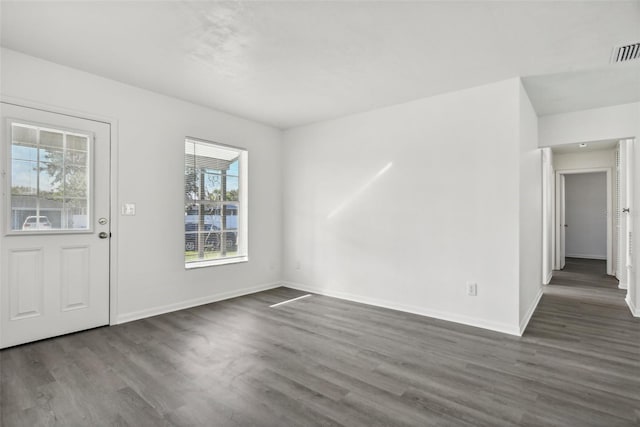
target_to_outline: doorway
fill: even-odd
[[[567,265],[566,240],[565,229],[571,226],[562,215],[565,210],[566,177],[570,174],[601,172],[607,173],[607,260],[595,260],[594,263],[604,264],[607,278],[618,280],[618,287],[626,293],[625,301],[633,313],[637,313],[634,302],[636,287],[633,271],[633,246],[632,239],[635,215],[633,206],[635,142],[632,138],[569,144],[543,148],[543,237],[543,270],[544,284],[550,284],[554,278],[563,276],[561,269]],[[582,258],[572,258],[572,264]]]
[[[555,270],[561,270],[566,266],[566,257],[586,259],[606,260],[606,274],[611,276],[615,274],[613,254],[613,193],[611,189],[611,168],[598,168],[592,169],[556,170],[556,251]]]
[[[4,195],[1,206],[2,234],[0,242],[0,312],[0,348],[6,347],[109,324],[110,266],[110,124],[2,102],[1,132],[2,136],[2,188]]]

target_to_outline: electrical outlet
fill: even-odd
[[[468,282],[466,283],[467,295],[470,296],[477,296],[477,283],[473,282]]]

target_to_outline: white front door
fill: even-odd
[[[110,124],[8,104],[1,103],[2,197],[1,201],[2,233],[0,244],[0,348],[109,324],[109,243],[110,231],[109,200]]]

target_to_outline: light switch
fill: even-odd
[[[136,214],[136,207],[135,203],[124,203],[122,206],[121,214],[124,216],[132,216]]]

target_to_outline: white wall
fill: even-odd
[[[322,293],[513,333],[519,333],[518,293],[519,273],[519,142],[519,79],[502,82],[416,101],[291,130],[285,132],[284,158],[285,196],[284,278],[290,285]],[[478,282],[478,296],[466,296],[467,281]],[[522,151],[529,151],[528,141]]]
[[[542,294],[542,233],[542,152],[538,147],[538,129],[537,116],[524,89],[520,84],[519,93],[519,133],[520,163],[519,180],[520,184],[519,195],[519,323],[521,332],[523,332]]]
[[[603,171],[598,173],[570,174],[565,175],[565,215],[567,227],[566,232],[566,256],[570,257],[606,260],[607,254],[607,187],[606,175]]]
[[[550,148],[542,148],[543,164],[543,204],[543,257],[542,272],[543,284],[548,284],[552,277],[555,252],[554,231],[555,223],[554,219],[555,199],[555,175],[553,167],[553,161],[554,155]]]
[[[640,102],[609,107],[540,117],[539,122],[539,143],[540,147],[560,145],[570,143],[606,140],[618,140],[628,138],[636,139],[630,160],[634,163],[634,169],[640,168],[640,151],[638,147],[640,136]],[[640,278],[640,251],[635,251],[633,256],[634,274],[628,281],[628,288],[627,301],[636,316],[640,316],[640,293],[637,288]],[[633,193],[634,206],[631,214],[636,227],[640,226],[639,208],[640,204],[640,184],[637,171],[633,179],[634,186]]]
[[[541,116],[539,120],[539,143],[541,147],[581,142],[611,140],[637,136],[638,126],[637,120],[640,115],[640,103],[631,103],[614,106],[553,115]]]
[[[606,150],[602,150],[583,152],[555,154],[553,158],[554,170],[574,170],[583,169],[610,168],[614,171],[616,166],[615,161],[615,149],[610,149]]]
[[[112,243],[117,245],[117,265],[118,319],[125,320],[275,285],[281,277],[282,206],[281,201],[281,131],[263,125],[24,55],[10,50],[1,49],[2,96],[14,97],[95,116],[105,116],[117,120],[118,151],[115,160],[118,169],[116,203],[133,202],[137,205],[137,216],[112,218],[116,227]],[[183,147],[185,135],[248,148],[251,168],[249,179],[249,263],[188,270],[184,270]]]

